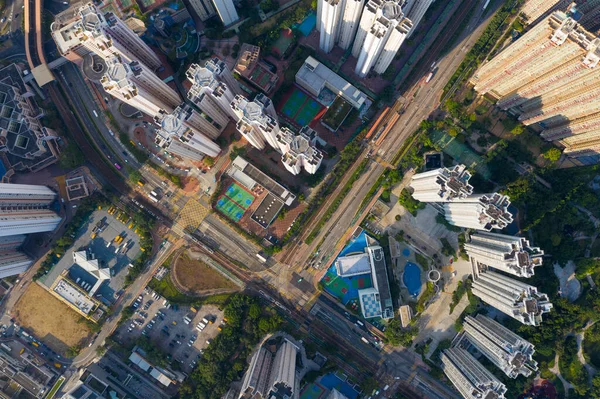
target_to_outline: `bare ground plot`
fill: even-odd
[[[13,315],[21,326],[32,331],[34,335],[58,353],[64,354],[68,348],[79,344],[89,335],[90,331],[85,323],[79,323],[82,317],[43,288],[37,284],[30,284],[29,288],[18,301],[13,310]]]
[[[230,291],[239,289],[239,287],[223,275],[204,262],[198,259],[193,259],[188,252],[183,252],[177,259],[173,267],[174,280],[189,292],[198,293],[204,293],[218,291]]]

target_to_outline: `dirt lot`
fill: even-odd
[[[85,323],[77,323],[82,317],[37,284],[32,283],[14,307],[13,314],[16,319],[21,326],[31,331],[38,338],[58,353],[64,354],[69,347],[79,344],[83,340],[89,335],[90,332]]]
[[[238,287],[228,279],[218,272],[200,260],[192,259],[187,253],[183,253],[176,261],[173,267],[173,271],[178,282],[184,286],[189,292],[199,292],[211,290],[221,290],[238,289]]]

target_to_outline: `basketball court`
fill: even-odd
[[[221,196],[217,202],[216,207],[220,212],[233,221],[238,222],[242,217],[245,211],[232,200],[225,196]]]
[[[249,193],[237,184],[233,183],[226,191],[225,195],[228,197],[245,210],[249,208],[254,201],[255,197]]]

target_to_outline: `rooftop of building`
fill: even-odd
[[[348,277],[362,274],[366,274],[371,273],[371,267],[368,253],[359,253],[340,257],[335,261],[335,265],[339,276],[344,277]]]
[[[88,315],[96,307],[96,303],[83,293],[77,288],[65,279],[60,279],[53,289],[54,291],[68,302],[74,306],[82,312]]]
[[[366,95],[354,86],[327,67],[312,57],[309,56],[296,74],[296,79],[299,79],[306,84],[310,86],[313,91],[319,93],[327,84],[329,89],[333,89],[337,90],[339,94],[352,101],[354,106],[358,105],[361,108],[367,99]]]
[[[295,197],[291,192],[244,159],[239,156],[234,159],[228,172],[232,177],[251,190],[258,184],[265,188],[276,196],[282,199],[286,205],[290,205],[294,201]]]
[[[278,198],[276,196],[269,192],[260,204],[256,211],[252,214],[251,219],[258,223],[258,224],[264,228],[267,228],[273,221],[285,204]]]

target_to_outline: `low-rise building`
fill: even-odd
[[[261,90],[267,95],[271,93],[276,86],[278,80],[278,76],[270,70],[270,67],[263,63],[260,58],[260,47],[245,43],[241,47],[241,48],[233,70],[249,82]]]
[[[312,57],[308,57],[295,76],[296,83],[313,95],[318,98],[323,90],[326,89],[340,96],[348,102],[359,111],[364,106],[367,100],[367,96],[361,91],[327,67]]]

